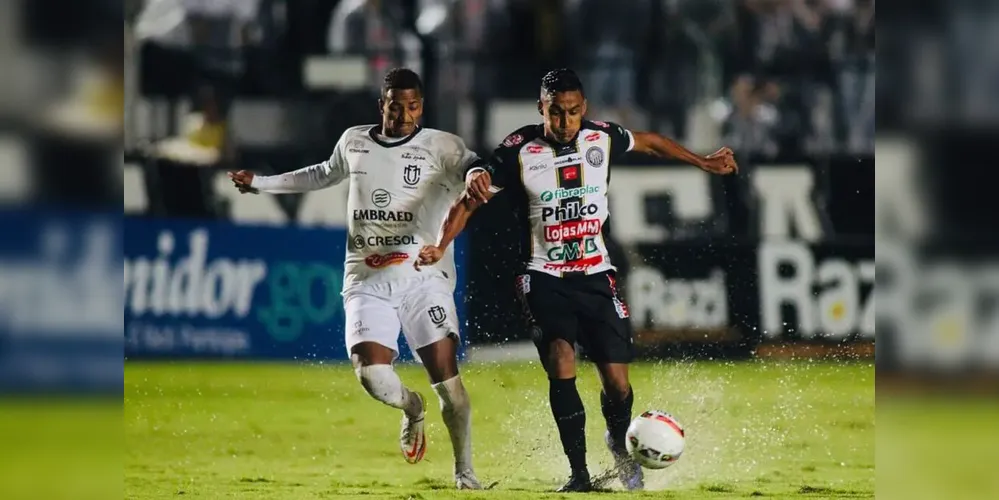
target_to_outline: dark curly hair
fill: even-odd
[[[580,79],[573,70],[565,68],[550,70],[541,80],[541,92],[546,95],[550,95],[559,92],[563,92],[578,91],[583,94],[583,85]]]
[[[404,90],[413,89],[419,92],[422,97],[423,93],[423,85],[420,77],[413,71],[407,68],[396,68],[391,70],[385,75],[381,89],[382,97],[386,95],[388,91],[393,89],[398,90]]]

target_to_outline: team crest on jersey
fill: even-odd
[[[502,143],[503,146],[508,147],[512,147],[518,145],[523,142],[524,138],[522,134],[514,134],[507,137]]]
[[[604,153],[602,149],[598,146],[593,146],[586,150],[585,157],[586,161],[593,167],[601,167],[603,163],[604,159]]]
[[[419,183],[421,175],[421,168],[419,165],[411,164],[404,167],[403,178],[405,184],[410,187],[415,186]]]

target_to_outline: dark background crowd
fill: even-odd
[[[584,76],[593,115],[639,129],[655,130],[689,142],[723,142],[741,151],[769,155],[845,151],[858,154],[873,151],[875,108],[874,0],[634,0],[620,3],[600,0],[227,0],[139,0],[127,2],[126,59],[137,67],[134,89],[127,97],[175,106],[183,101],[202,113],[200,126],[186,132],[192,142],[234,153],[241,147],[221,148],[225,140],[247,135],[279,135],[287,139],[269,145],[325,150],[345,126],[376,120],[371,98],[382,73],[393,66],[408,66],[421,72],[428,86],[426,125],[459,132],[473,147],[484,150],[493,146],[496,103],[534,101],[540,76],[549,68],[571,66]],[[286,110],[309,110],[308,117],[295,119],[294,131],[241,134],[223,125],[236,104],[244,98],[280,102]],[[166,118],[164,123],[127,105],[131,145],[185,132],[174,107],[158,108]],[[343,68],[329,85],[315,85],[304,68],[314,59],[361,61],[347,85]]]

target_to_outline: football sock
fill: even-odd
[[[573,474],[580,472],[586,472],[585,410],[577,390],[575,377],[567,379],[549,379],[550,383],[549,397],[552,411],[559,433],[564,451],[569,461]]]
[[[432,385],[439,398],[441,411],[443,420],[448,430],[452,444],[455,462],[455,473],[473,469],[472,465],[471,436],[471,415],[470,400],[459,375]]]
[[[376,364],[356,368],[355,373],[365,390],[375,399],[387,405],[403,410],[410,416],[417,416],[423,409],[419,397],[404,386],[391,365],[385,364]]]
[[[625,435],[630,424],[634,399],[633,392],[629,385],[628,393],[624,400],[620,400],[612,399],[605,391],[601,391],[600,397],[602,413],[605,419],[608,430],[615,446],[620,447],[624,447]]]

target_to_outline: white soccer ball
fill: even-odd
[[[670,414],[660,411],[651,410],[643,413],[632,421],[626,433],[626,447],[628,452],[635,461],[644,467],[652,469],[663,469],[672,465],[679,459],[685,448],[685,433],[681,424]]]

